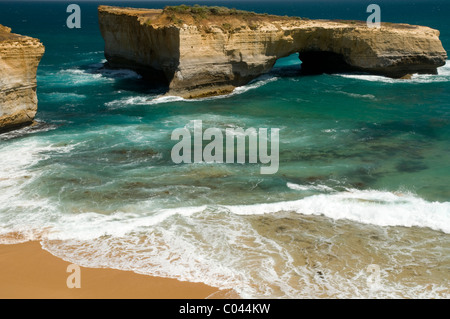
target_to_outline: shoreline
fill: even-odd
[[[92,268],[80,267],[80,288],[67,288],[67,278],[75,273],[67,272],[67,267],[72,264],[54,256],[42,248],[39,242],[34,241],[8,245],[0,244],[0,299],[208,299],[215,299],[230,298],[232,293],[228,290],[224,290],[201,283],[182,282],[176,279],[156,277],[138,274],[134,272],[103,268]]]

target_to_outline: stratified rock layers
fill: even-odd
[[[126,67],[159,77],[169,85],[169,94],[191,98],[228,93],[238,86],[244,85],[271,69],[278,59],[299,52],[303,70],[314,72],[360,71],[393,77],[399,77],[414,73],[436,73],[437,67],[444,65],[447,55],[439,39],[439,31],[427,27],[386,23],[379,29],[368,28],[364,22],[354,21],[309,20],[268,15],[244,15],[197,17],[188,14],[170,15],[164,10],[121,8],[106,6],[99,6],[100,28],[105,41],[105,55],[112,66]]]
[[[32,123],[37,111],[36,80],[36,74],[38,65],[45,50],[43,45],[38,39],[11,33],[11,29],[0,25],[0,131],[8,130],[13,128]]]

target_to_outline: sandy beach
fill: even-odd
[[[0,245],[0,298],[5,299],[37,299],[118,299],[189,299],[220,298],[223,292],[216,288],[199,283],[182,282],[174,279],[162,278],[136,274],[132,272],[109,269],[97,269],[80,267],[80,275],[81,288],[68,288],[66,282],[71,273],[67,271],[67,267],[71,264],[56,257],[42,249],[39,242],[29,242],[15,245]]]

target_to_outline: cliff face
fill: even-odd
[[[36,83],[36,71],[41,58],[44,53],[44,46],[38,40],[33,38],[11,33],[11,29],[0,25],[0,131],[8,130],[20,126],[32,123],[37,110]]]
[[[229,93],[236,87],[245,84],[271,69],[278,59],[298,52],[303,63],[302,71],[311,72],[359,71],[395,77],[415,73],[436,73],[437,67],[444,65],[447,55],[439,39],[439,31],[426,27],[401,24],[383,24],[380,29],[369,29],[365,23],[357,21],[340,21],[314,20],[247,13],[216,13],[209,11],[194,14],[188,10],[152,10],[99,6],[100,28],[105,41],[105,56],[112,65],[135,69],[162,78],[169,86],[169,94],[191,98]]]

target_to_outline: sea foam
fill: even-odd
[[[256,80],[247,85],[240,87],[235,88],[230,94],[223,95],[203,98],[187,99],[177,96],[166,95],[162,96],[142,95],[139,96],[125,97],[118,99],[105,103],[105,106],[111,109],[117,109],[129,106],[136,105],[153,105],[169,103],[176,102],[186,102],[188,103],[206,101],[210,101],[229,98],[233,96],[243,94],[251,90],[253,90],[263,86],[269,83],[276,81],[279,78],[269,75],[265,75],[260,77]]]
[[[250,205],[226,206],[230,211],[236,214],[264,214],[285,211],[295,212],[306,215],[323,215],[336,220],[343,219],[380,226],[426,227],[450,234],[450,202],[430,202],[412,194],[394,193],[385,191],[348,189],[348,191],[329,194],[322,194],[310,196],[296,201]],[[330,190],[325,186],[302,186],[289,184],[288,188],[300,190]]]
[[[336,76],[352,79],[361,80],[373,82],[377,82],[393,84],[418,84],[429,83],[450,82],[450,60],[447,60],[445,65],[439,68],[438,69],[438,75],[420,74],[413,74],[412,78],[408,80],[399,79],[395,79],[387,77],[374,75],[360,74],[340,74]]]

